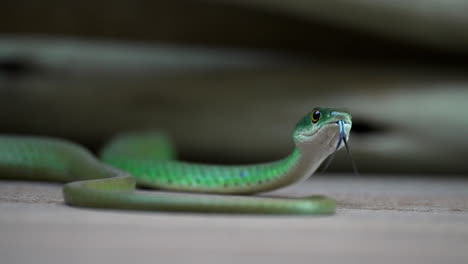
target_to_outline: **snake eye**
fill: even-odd
[[[319,121],[321,113],[320,112],[318,109],[314,109],[312,112],[311,117],[312,122],[315,123]]]

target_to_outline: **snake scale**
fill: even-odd
[[[212,165],[184,162],[175,160],[174,151],[170,143],[162,134],[152,133],[129,133],[118,136],[103,149],[99,159],[86,149],[74,143],[56,138],[4,135],[0,136],[0,177],[5,179],[64,182],[63,194],[66,203],[73,206],[135,210],[175,211],[227,213],[274,214],[333,214],[337,205],[333,199],[322,196],[314,196],[299,198],[286,198],[246,195],[274,190],[301,181],[312,175],[326,158],[340,148],[342,140],[346,144],[352,124],[351,116],[347,111],[330,108],[315,108],[299,120],[291,136],[296,146],[291,154],[279,160],[267,163],[244,165]],[[136,186],[162,190],[154,193],[135,191]]]

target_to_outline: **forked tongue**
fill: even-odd
[[[344,126],[344,122],[341,120],[337,122],[339,127],[339,139],[335,150],[328,160],[326,164],[322,170],[322,173],[326,172],[326,171],[330,165],[336,154],[343,141],[347,152],[348,157],[351,161],[354,173],[357,177],[358,173],[357,168],[354,160],[351,154],[346,138],[346,134]]]

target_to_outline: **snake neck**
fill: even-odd
[[[271,173],[267,184],[254,187],[252,192],[261,192],[268,191],[284,187],[292,184],[301,182],[311,176],[325,159],[336,150],[336,146],[338,138],[337,130],[331,126],[321,130],[316,136],[317,140],[306,142],[297,142],[292,153],[283,159],[270,164],[267,170],[275,172]]]
[[[292,152],[292,153],[283,159],[276,162],[271,163],[269,170],[276,172],[271,174],[267,184],[263,186],[258,186],[251,192],[263,192],[273,190],[306,180],[309,177],[313,174],[328,155],[324,155],[324,151],[319,151],[309,148],[298,147],[296,146]]]

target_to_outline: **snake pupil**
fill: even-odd
[[[320,115],[321,115],[319,110],[314,110],[312,113],[312,122],[315,123],[320,119]]]

